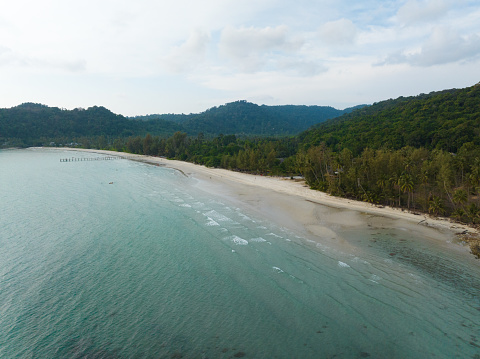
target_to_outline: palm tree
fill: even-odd
[[[462,221],[462,219],[466,214],[466,213],[463,208],[458,208],[454,210],[451,215],[452,217],[460,221]]]
[[[429,174],[427,170],[423,170],[420,176],[420,179],[424,188],[424,210],[426,210],[428,206],[428,202],[427,187],[429,180]]]
[[[377,186],[382,189],[383,196],[384,196],[386,202],[387,195],[386,197],[385,189],[388,187],[389,181],[386,175],[384,174],[383,173],[377,181]]]
[[[463,208],[463,205],[466,201],[467,203],[467,193],[464,189],[460,188],[456,190],[453,195],[453,200],[455,204],[458,204],[462,206]]]
[[[429,213],[431,213],[433,212],[436,217],[439,214],[437,213],[442,213],[444,212],[444,208],[443,203],[441,198],[437,196],[433,196],[429,203]]]
[[[468,184],[467,191],[467,195],[471,193],[470,192],[472,189],[475,193],[476,191],[477,199],[477,203],[480,204],[480,197],[478,189],[477,189],[480,183],[480,163],[478,158],[475,158],[474,163],[471,167],[471,171],[468,177],[467,186]]]
[[[474,225],[475,223],[475,219],[478,217],[480,213],[480,209],[479,208],[475,203],[471,203],[467,208],[467,215],[471,220]]]
[[[390,181],[392,184],[394,188],[399,190],[398,201],[398,205],[400,208],[401,204],[401,190],[399,184],[399,178],[397,174],[394,174],[390,179]]]
[[[407,208],[410,208],[410,198],[414,188],[414,183],[413,179],[411,175],[407,173],[403,173],[400,177],[398,181],[399,187],[400,185],[400,189],[403,193],[407,193]]]

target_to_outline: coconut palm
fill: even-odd
[[[420,179],[422,183],[424,191],[424,210],[426,210],[428,206],[428,199],[427,190],[427,186],[429,182],[429,174],[427,170],[423,170],[420,176]]]
[[[466,212],[468,217],[470,218],[471,222],[475,224],[475,219],[477,219],[478,218],[480,213],[480,208],[474,203],[472,203],[467,207],[467,211]]]
[[[410,174],[406,173],[403,173],[400,177],[398,181],[399,187],[400,185],[400,189],[403,193],[407,193],[407,208],[410,208],[410,200],[414,187],[414,183],[413,178]]]
[[[382,191],[383,196],[385,199],[385,201],[387,197],[385,191],[389,184],[389,180],[387,176],[384,174],[383,173],[377,181],[377,185]]]
[[[398,194],[398,206],[401,207],[401,191],[399,183],[399,176],[396,174],[395,174],[389,179],[394,188],[394,189],[398,189],[399,193]]]
[[[443,213],[444,212],[444,208],[442,199],[441,198],[437,196],[433,196],[429,203],[429,213],[433,213],[437,217],[439,213]]]
[[[463,208],[458,208],[454,210],[451,215],[452,217],[459,221],[462,221],[463,217],[467,214],[466,213]]]
[[[453,195],[453,200],[456,205],[460,205],[462,208],[464,204],[465,203],[467,202],[467,193],[464,189],[460,188],[456,190]]]

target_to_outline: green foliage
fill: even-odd
[[[300,137],[304,146],[318,145],[323,142],[333,149],[338,151],[344,148],[349,148],[357,156],[366,148],[379,149],[383,148],[396,150],[408,146],[417,148],[422,147],[430,150],[439,149],[449,152],[457,153],[465,143],[470,143],[476,147],[480,146],[480,84],[472,87],[459,90],[449,90],[406,98],[402,97],[380,102],[368,107],[363,107],[341,117],[321,124],[314,129],[303,133]]]
[[[297,174],[294,160],[291,159],[295,154],[298,145],[295,138],[269,139],[262,139],[252,138],[246,139],[238,138],[234,135],[220,135],[207,141],[201,133],[196,138],[188,137],[186,133],[176,132],[171,138],[163,139],[149,134],[144,138],[138,137],[131,137],[120,147],[131,153],[146,154],[171,158],[187,161],[212,167],[220,167],[233,170],[267,174]]]
[[[342,111],[326,106],[296,106],[292,105],[280,106],[261,106],[245,101],[237,101],[209,109],[199,114],[181,115],[168,114],[164,115],[137,116],[133,119],[151,122],[162,120],[172,121],[182,125],[183,131],[191,135],[195,135],[201,132],[215,137],[221,133],[252,136],[253,135],[269,136],[278,135],[293,135],[305,130],[314,125],[332,118],[337,117],[351,110]]]
[[[67,110],[36,104],[28,103],[9,109],[0,109],[0,146],[26,146],[70,144],[78,143],[84,146],[90,146],[93,141],[97,147],[105,148],[105,145],[97,141],[99,136],[103,136],[109,146],[118,138],[125,139],[132,136],[144,136],[148,133],[155,136],[170,137],[176,132],[180,132],[195,136],[199,133],[205,133],[210,139],[222,133],[249,136],[255,135],[274,136],[296,134],[315,124],[340,115],[345,112],[330,107],[310,106],[260,106],[244,101],[237,101],[223,106],[215,107],[199,114],[183,115],[151,115],[140,117],[128,118],[114,114],[103,107],[96,106],[86,109]]]
[[[144,136],[149,131],[158,135],[170,135],[174,133],[176,127],[168,123],[164,126],[157,125],[130,120],[120,115],[115,114],[103,107],[96,106],[86,109],[65,110],[54,107],[49,107],[37,104],[27,103],[10,109],[0,109],[0,144],[27,146],[48,145],[80,144],[85,147],[94,147],[104,148],[118,138],[124,138],[134,135]]]

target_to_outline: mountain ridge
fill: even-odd
[[[274,136],[295,135],[315,124],[340,115],[345,112],[328,106],[274,106],[258,105],[241,100],[209,109],[199,114],[181,115],[170,114],[129,117],[116,114],[102,106],[93,106],[86,109],[80,108],[70,110],[29,102],[7,109],[0,109],[0,146],[15,145],[19,146],[40,145],[51,140],[64,142],[77,141],[83,137],[102,136],[113,139],[134,136],[144,136],[148,133],[157,136],[170,136],[177,131],[184,132],[191,136],[195,136],[202,132],[205,136],[215,136],[221,134],[232,134],[244,136]]]
[[[272,106],[255,104],[244,100],[239,100],[207,109],[201,113],[191,114],[158,114],[130,117],[135,120],[168,120],[183,125],[187,133],[192,134],[200,132],[215,135],[220,133],[227,134],[266,135],[289,135],[296,134],[316,124],[352,111],[354,108],[339,110],[330,106],[306,105],[278,105]],[[359,105],[355,107],[362,107],[367,105]]]

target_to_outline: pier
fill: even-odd
[[[108,156],[86,157],[74,157],[74,156],[66,158],[60,158],[60,162],[72,162],[95,161],[106,161],[117,160],[121,159],[134,161],[144,163],[161,167],[165,166],[165,164],[150,160],[148,158],[144,158],[140,156],[130,155],[132,156],[117,155],[113,156]]]
[[[60,162],[70,162],[89,161],[103,161],[110,160],[127,159],[127,157],[121,156],[103,156],[101,157],[76,157],[62,158],[61,157]]]

